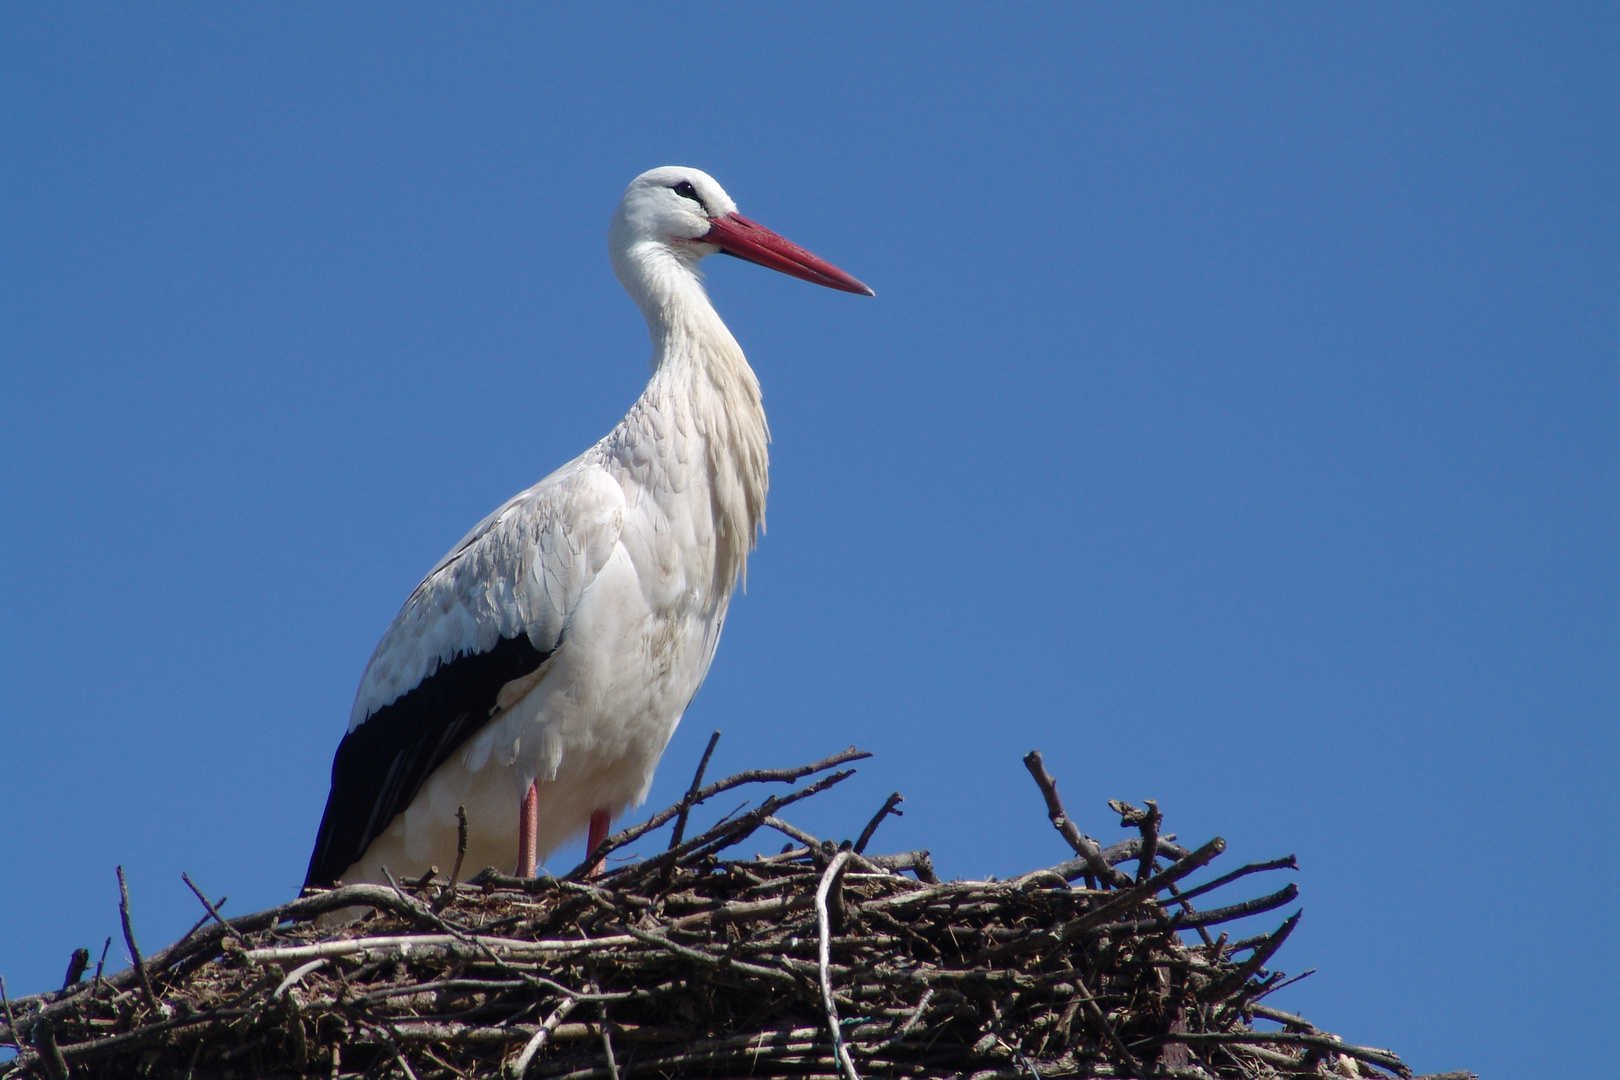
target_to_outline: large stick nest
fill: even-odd
[[[133,968],[83,981],[89,954],[77,952],[63,991],[6,1002],[0,1040],[18,1049],[0,1077],[386,1077],[428,1078],[813,1077],[1109,1077],[1264,1078],[1290,1076],[1410,1077],[1393,1052],[1347,1044],[1262,1000],[1289,979],[1269,965],[1300,916],[1296,911],[1272,932],[1233,942],[1213,927],[1290,904],[1296,886],[1206,909],[1206,896],[1255,873],[1294,868],[1293,857],[1245,866],[1197,885],[1189,882],[1224,850],[1219,837],[1191,851],[1161,832],[1158,808],[1110,804],[1136,836],[1104,850],[1070,823],[1037,752],[1025,759],[1076,858],[1005,881],[937,881],[927,852],[875,857],[864,849],[900,796],[892,796],[855,843],[817,840],[778,817],[782,809],[851,775],[835,768],[865,755],[852,750],[802,768],[748,772],[702,787],[703,766],[682,802],[607,841],[569,876],[516,879],[487,870],[458,887],[436,872],[419,880],[311,891],[291,904],[226,921],[199,890],[208,915],[178,943],[142,959],[130,924],[127,891],[121,908]],[[689,811],[721,792],[751,783],[796,781],[820,777],[685,839]],[[673,820],[667,851],[593,875],[600,859]],[[790,840],[778,855],[733,858],[733,849],[768,828]],[[321,914],[360,909],[365,917],[333,927]]]

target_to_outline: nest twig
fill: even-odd
[[[1293,902],[1296,886],[1206,910],[1191,902],[1255,873],[1294,868],[1293,857],[1247,866],[1184,891],[1180,885],[1223,852],[1219,837],[1191,851],[1163,832],[1157,805],[1110,804],[1139,835],[1104,849],[1071,822],[1037,753],[1025,759],[1076,859],[1007,880],[939,882],[927,852],[867,856],[862,848],[900,799],[893,795],[854,844],[818,840],[775,815],[851,775],[834,768],[867,755],[851,750],[794,770],[756,770],[702,787],[702,769],[678,804],[607,840],[567,877],[513,878],[488,869],[461,886],[436,877],[316,890],[278,908],[228,920],[188,877],[208,913],[184,938],[123,972],[81,983],[88,956],[75,954],[64,990],[10,1001],[0,1017],[0,1041],[18,1049],[0,1077],[231,1077],[586,1078],[781,1076],[858,1080],[862,1077],[1105,1077],[1264,1078],[1294,1076],[1412,1076],[1393,1052],[1349,1044],[1261,1001],[1289,979],[1267,966],[1300,917],[1296,911],[1273,932],[1232,943],[1209,929]],[[722,792],[757,782],[792,783],[819,777],[684,838],[691,811]],[[600,860],[673,819],[669,849],[590,878]],[[733,849],[766,828],[791,837],[777,855],[741,857]],[[320,914],[358,906],[372,913],[338,929],[317,924]],[[126,894],[121,904],[126,935],[135,954]]]

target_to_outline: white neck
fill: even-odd
[[[704,465],[713,521],[716,597],[723,600],[739,578],[746,578],[746,559],[763,527],[768,479],[768,430],[758,381],[739,346],[711,304],[697,269],[698,252],[677,252],[662,242],[646,241],[615,252],[614,271],[647,320],[653,346],[653,373],[645,390],[620,427],[627,436],[631,426],[643,427],[659,413],[665,422],[690,420],[694,434],[705,443],[703,455],[655,462],[667,474]],[[660,439],[657,445],[666,450],[671,443]]]

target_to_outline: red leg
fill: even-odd
[[[594,850],[607,837],[610,824],[610,816],[607,810],[597,810],[591,815],[587,845],[587,855]],[[600,875],[603,863],[599,862],[592,867],[589,876],[594,877]]]
[[[517,877],[534,877],[537,869],[538,795],[536,784],[532,781],[521,804],[519,826],[519,849]]]

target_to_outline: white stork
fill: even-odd
[[[716,181],[697,169],[666,167],[643,173],[629,185],[613,217],[608,237],[613,269],[649,324],[653,347],[650,382],[623,420],[595,446],[498,508],[449,552],[417,587],[380,641],[361,680],[346,734],[334,757],[331,789],[307,873],[306,887],[382,880],[385,865],[396,877],[454,863],[459,805],[469,819],[468,872],[490,864],[528,875],[559,845],[588,827],[593,850],[615,815],[646,797],[660,755],[710,666],[730,598],[764,519],[769,437],[757,377],[707,296],[697,264],[720,251],[838,290],[873,295],[860,281],[746,218]]]

